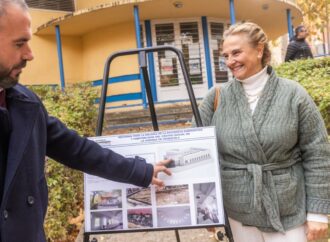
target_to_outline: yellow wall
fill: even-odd
[[[34,60],[28,64],[21,77],[21,83],[26,84],[60,84],[60,78],[56,42],[56,38],[54,35],[44,36],[33,35],[30,45],[34,54]],[[62,37],[63,53],[63,58],[66,82],[67,83],[74,83],[82,80],[82,49],[81,38],[77,37]],[[34,32],[37,27],[53,18],[61,16],[66,13],[55,11],[50,11],[31,9],[30,12],[32,19],[32,31]]]
[[[116,51],[131,49],[136,48],[136,44],[134,22],[127,22],[119,25],[111,26],[93,31],[83,36],[62,36],[62,50],[66,84],[80,82],[99,80],[103,78],[104,65],[107,58],[110,54]],[[60,79],[56,41],[56,35],[33,35],[30,45],[34,53],[35,59],[29,63],[21,78],[22,84],[60,84]],[[111,77],[123,75],[135,74],[139,72],[137,56],[130,56],[126,57],[121,57],[117,59],[112,63],[110,73]],[[141,92],[139,79],[127,82],[119,83],[109,85],[108,91],[108,95],[116,95],[126,93]],[[50,20],[51,18],[60,16],[63,13],[51,11],[37,10],[32,9],[31,14],[33,21],[32,28],[34,32],[36,27]]]
[[[102,79],[103,75],[105,61],[109,55],[116,51],[131,49],[136,47],[134,24],[130,22],[97,30],[88,34],[83,37],[83,71],[84,81],[90,81]],[[137,56],[130,56],[126,57],[117,57],[111,65],[110,74],[111,77],[123,75],[135,74],[139,72]],[[124,82],[119,84],[113,84],[108,87],[112,94],[116,94],[130,92],[136,92],[140,91],[140,86],[136,84],[138,82]]]

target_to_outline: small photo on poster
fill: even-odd
[[[101,191],[94,191],[90,192],[90,209],[93,210],[107,209],[122,208],[122,191],[119,189],[113,189],[115,190]]]
[[[215,185],[216,184],[212,182],[210,183],[203,183],[195,184],[193,185],[194,189],[194,197],[195,203],[196,209],[195,207],[197,222],[196,220],[197,224],[208,224],[219,223],[219,221],[217,203]]]
[[[156,202],[157,206],[171,205],[184,204],[189,204],[189,188],[187,184],[183,184],[185,185],[180,185],[166,186],[156,191]]]
[[[122,211],[120,210],[118,211],[103,211],[91,212],[91,229],[92,231],[103,230],[119,230],[123,229],[123,220]]]
[[[153,226],[152,208],[144,208],[142,209],[129,209],[127,212],[128,228],[135,229],[152,228]]]
[[[151,206],[151,192],[150,187],[148,188],[130,188],[126,189],[127,199],[127,206],[130,207],[140,207]]]
[[[167,207],[157,208],[157,215],[158,227],[175,227],[186,226],[191,225],[191,220],[190,207],[188,206],[176,206],[174,207]]]

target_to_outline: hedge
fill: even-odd
[[[73,170],[50,159],[47,159],[46,168],[46,175],[49,191],[49,204],[45,224],[45,229],[48,240],[54,242],[74,241],[79,231],[83,217],[82,213],[83,209],[83,176],[81,172]],[[80,134],[84,136],[94,136],[95,132],[97,112],[97,108],[95,105],[95,98],[97,98],[96,90],[88,84],[78,84],[66,87],[64,92],[58,88],[54,88],[47,86],[31,86],[30,88],[39,95],[50,115],[57,117],[62,121],[70,128],[75,130]]]
[[[279,76],[298,81],[308,92],[314,100],[318,107],[323,117],[329,134],[330,134],[330,57],[326,57],[322,58],[302,60],[294,61],[282,64],[274,68]]]

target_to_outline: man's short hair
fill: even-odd
[[[28,9],[28,5],[26,4],[25,0],[0,0],[0,17],[2,17],[5,13],[6,15],[6,6],[11,4],[15,4],[19,6],[23,9],[26,10]]]

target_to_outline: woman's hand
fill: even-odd
[[[319,239],[326,238],[328,233],[328,224],[326,223],[317,222],[311,221],[307,221],[306,224],[306,229],[307,239],[310,240],[315,240]]]
[[[164,182],[160,179],[157,178],[159,172],[163,172],[168,175],[170,176],[172,174],[170,170],[165,166],[173,160],[163,160],[161,161],[160,161],[154,165],[154,171],[152,180],[151,184],[155,185],[159,187],[163,187],[164,186]]]

